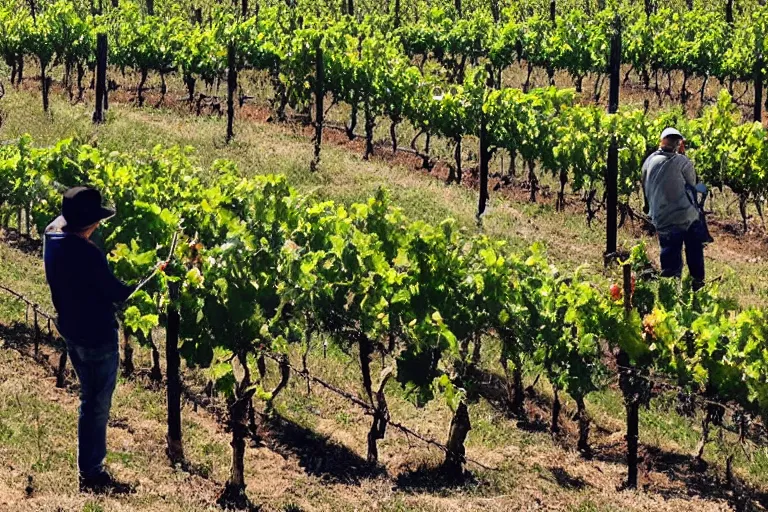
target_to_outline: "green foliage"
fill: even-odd
[[[599,108],[579,104],[573,92],[547,89],[524,92],[506,87],[486,93],[487,82],[517,60],[524,59],[532,66],[569,72],[579,88],[585,74],[604,74],[615,16],[620,16],[624,44],[623,62],[641,73],[682,71],[688,76],[714,77],[721,81],[751,78],[757,46],[765,42],[768,7],[755,8],[730,27],[719,10],[664,8],[647,17],[641,5],[610,6],[589,16],[579,9],[564,10],[553,22],[542,12],[531,15],[525,6],[510,7],[496,24],[485,5],[458,16],[452,5],[426,7],[419,19],[395,27],[390,13],[375,10],[359,17],[329,15],[325,8],[289,10],[282,3],[261,6],[258,16],[241,16],[231,5],[219,4],[206,8],[205,22],[197,25],[181,6],[170,6],[151,16],[134,2],[121,2],[119,7],[94,16],[83,6],[59,0],[45,4],[36,17],[8,2],[0,10],[0,53],[11,66],[23,56],[33,56],[45,67],[57,62],[93,68],[96,32],[106,33],[110,42],[109,62],[121,69],[166,74],[179,72],[190,85],[199,79],[209,86],[227,77],[227,48],[234,45],[237,69],[266,70],[277,87],[278,104],[284,100],[296,107],[307,106],[315,92],[315,48],[322,48],[325,90],[337,103],[363,104],[372,124],[383,114],[396,123],[406,120],[419,130],[457,142],[478,133],[481,112],[486,114],[493,147],[518,152],[526,162],[538,162],[577,192],[596,191],[602,182],[607,146],[613,135],[619,142],[619,193],[623,202],[636,190],[643,158],[656,146],[659,132],[670,124],[686,133],[696,149],[690,152],[704,181],[733,189],[744,201],[763,196],[768,188],[766,137],[762,126],[741,122],[736,107],[725,93],[699,119],[687,123],[680,109],[665,112],[652,119],[639,110],[623,110],[612,117]]]

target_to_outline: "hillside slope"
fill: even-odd
[[[312,150],[310,130],[297,124],[276,124],[264,122],[270,111],[253,105],[237,113],[235,141],[227,146],[223,141],[224,121],[218,117],[193,115],[182,102],[158,109],[133,107],[124,91],[113,95],[107,124],[96,126],[91,123],[92,106],[85,103],[72,105],[58,94],[51,97],[51,116],[45,115],[39,106],[39,93],[34,82],[29,82],[29,91],[9,89],[0,104],[3,121],[0,125],[0,140],[13,139],[25,133],[32,134],[36,145],[53,144],[66,137],[74,137],[104,149],[130,153],[153,148],[156,144],[193,147],[194,159],[206,168],[217,159],[233,160],[244,175],[279,173],[287,176],[290,184],[304,193],[346,204],[367,199],[380,187],[388,188],[396,205],[403,207],[409,218],[437,223],[448,217],[456,218],[461,226],[470,231],[476,231],[477,191],[469,186],[446,186],[444,165],[430,174],[416,168],[421,160],[401,154],[394,156],[384,143],[370,161],[362,160],[362,145],[330,129],[326,135],[319,172],[309,172]],[[509,242],[513,248],[523,249],[535,242],[545,241],[551,259],[561,267],[574,268],[586,263],[592,266],[590,272],[601,273],[605,233],[603,214],[599,212],[591,227],[587,226],[581,197],[569,195],[566,213],[555,212],[555,194],[547,188],[556,184],[550,176],[541,175],[544,191],[536,204],[527,202],[528,193],[517,185],[491,192],[489,209],[483,220],[482,230],[489,235]],[[721,279],[723,287],[745,305],[768,305],[768,262],[766,258],[768,239],[757,218],[753,219],[751,232],[746,236],[738,234],[735,203],[729,195],[717,196],[717,225],[712,228],[717,242],[706,249],[708,276]],[[658,254],[656,241],[628,223],[628,229],[619,230],[619,244],[629,247],[639,239],[646,241],[654,259]],[[468,171],[467,185],[473,181]]]
[[[536,386],[540,401],[532,401],[529,412],[532,421],[519,425],[482,396],[470,408],[473,427],[467,444],[470,457],[493,469],[482,469],[470,463],[472,477],[461,484],[444,482],[433,468],[439,464],[441,454],[390,429],[381,445],[382,467],[374,472],[365,466],[365,437],[370,419],[340,398],[313,387],[309,396],[304,383],[295,377],[279,402],[277,419],[262,422],[263,446],[247,449],[246,466],[249,498],[265,510],[337,511],[342,510],[440,511],[521,510],[615,511],[673,510],[677,512],[727,510],[738,498],[718,487],[718,466],[704,474],[691,473],[689,452],[697,437],[692,424],[657,404],[643,416],[644,463],[640,491],[618,491],[626,470],[621,460],[622,428],[620,397],[609,392],[591,397],[588,407],[597,424],[594,430],[595,460],[583,461],[575,451],[570,421],[562,438],[554,439],[540,431],[538,417],[546,416],[546,386]],[[14,323],[24,319],[24,312],[5,295],[0,295],[0,468],[0,511],[154,511],[163,512],[216,510],[215,499],[228,474],[229,436],[211,414],[184,404],[184,444],[191,468],[170,468],[165,457],[165,395],[143,376],[119,382],[109,429],[109,464],[118,477],[137,486],[136,494],[125,497],[97,497],[79,494],[76,482],[76,382],[70,374],[67,389],[57,389],[47,359],[54,362],[55,350],[44,345],[40,362],[33,359],[28,327]],[[45,303],[45,289],[38,257],[0,243],[0,283],[19,289]],[[450,414],[444,404],[433,404],[423,411],[415,408],[392,389],[390,406],[393,418],[441,440],[447,432]],[[351,376],[354,357],[331,352],[325,361],[320,354],[310,359],[310,367],[323,377],[351,391],[360,388]],[[147,355],[141,351],[136,359],[140,367],[148,364]],[[762,469],[752,466],[738,470],[743,473]]]

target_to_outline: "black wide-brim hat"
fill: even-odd
[[[102,206],[102,197],[99,191],[90,187],[80,186],[68,189],[63,195],[62,208],[62,216],[66,223],[63,227],[70,231],[83,229],[98,222],[109,218],[115,215],[115,210]]]

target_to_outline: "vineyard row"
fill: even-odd
[[[263,351],[286,355],[291,347],[308,352],[319,335],[348,353],[358,354],[364,401],[373,409],[367,459],[374,464],[389,420],[386,389],[391,380],[397,382],[417,406],[441,396],[454,412],[445,467],[460,472],[470,419],[467,408],[476,369],[493,363],[483,360],[482,342],[490,336],[501,345],[511,411],[522,414],[524,395],[522,374],[525,364],[538,366],[555,389],[551,430],[559,430],[560,393],[568,393],[578,405],[579,449],[589,454],[589,421],[584,402],[589,393],[606,386],[606,365],[614,359],[628,412],[629,485],[637,484],[638,408],[650,398],[649,374],[664,376],[686,391],[738,407],[740,424],[768,416],[768,362],[764,348],[768,326],[763,309],[740,309],[735,302],[719,296],[715,284],[693,294],[687,283],[655,278],[642,245],[623,256],[624,298],[609,295],[604,284],[596,286],[579,270],[562,273],[548,262],[542,244],[518,254],[484,235],[467,235],[451,219],[435,225],[407,219],[382,190],[365,203],[345,207],[298,194],[278,175],[242,179],[233,164],[221,160],[213,165],[214,182],[208,182],[182,149],[157,149],[141,155],[109,153],[65,139],[52,148],[34,148],[28,137],[0,149],[0,211],[3,223],[22,210],[38,233],[60,211],[60,187],[89,182],[117,207],[118,216],[102,228],[103,241],[116,274],[124,280],[137,282],[173,249],[173,256],[164,273],[133,297],[120,316],[124,328],[149,344],[153,327],[165,327],[170,404],[179,404],[179,357],[190,367],[205,367],[216,388],[229,397],[229,422],[232,427],[233,464],[225,498],[234,500],[244,495],[243,457],[246,418],[253,399],[265,399],[268,410],[289,379],[286,369],[276,390],[264,390],[259,360]],[[169,407],[169,455],[183,458],[179,407]],[[379,382],[373,381],[371,367],[374,356],[380,356],[385,370]],[[705,421],[713,421],[709,405]]]
[[[429,155],[430,137],[442,137],[454,144],[454,161],[450,167],[449,181],[462,181],[465,138],[479,136],[483,122],[488,156],[501,149],[510,153],[513,173],[519,158],[528,168],[530,199],[536,201],[540,172],[551,173],[561,184],[558,207],[564,207],[566,186],[586,197],[588,218],[594,215],[596,193],[605,183],[606,154],[613,135],[619,144],[619,196],[623,212],[632,214],[628,197],[637,189],[642,161],[658,142],[658,134],[668,125],[676,125],[689,138],[700,179],[715,187],[728,187],[739,196],[743,225],[747,229],[747,204],[754,200],[760,213],[768,187],[766,133],[761,123],[742,123],[740,113],[726,92],[698,118],[689,121],[678,108],[651,117],[640,109],[623,109],[611,116],[597,106],[581,105],[572,90],[536,89],[528,92],[500,86],[499,72],[522,52],[499,61],[492,52],[487,60],[457,47],[439,58],[459,58],[461,66],[449,74],[413,64],[414,43],[403,42],[423,39],[423,35],[403,37],[413,26],[385,32],[376,18],[360,23],[349,17],[338,20],[284,17],[285,8],[262,9],[258,16],[245,19],[222,13],[205,26],[177,17],[170,19],[142,15],[136,6],[127,3],[103,16],[81,18],[70,4],[56,1],[33,19],[20,10],[7,11],[0,44],[19,78],[24,55],[36,56],[41,65],[44,105],[48,106],[49,68],[56,61],[64,64],[67,84],[81,83],[86,68],[92,67],[97,53],[106,59],[106,38],[99,53],[94,51],[95,34],[109,34],[109,63],[119,68],[136,70],[140,77],[138,92],[140,102],[149,71],[159,72],[165,85],[165,75],[179,71],[189,90],[189,102],[195,101],[196,81],[201,80],[210,86],[223,78],[227,80],[228,139],[233,136],[238,72],[247,69],[264,70],[273,78],[275,118],[284,119],[288,105],[307,111],[314,102],[316,127],[314,168],[319,166],[326,97],[352,107],[347,130],[352,137],[360,115],[364,118],[366,157],[374,152],[373,134],[376,124],[389,120],[393,146],[397,147],[397,126],[407,120],[425,140],[424,161],[428,167],[434,162]],[[511,40],[499,47],[508,50],[517,47]],[[586,44],[557,46],[584,50]],[[546,46],[540,41],[531,43],[532,49]],[[637,42],[629,39],[625,51]],[[486,35],[494,30],[477,30]]]

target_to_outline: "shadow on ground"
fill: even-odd
[[[15,350],[22,356],[31,358],[40,364],[53,376],[59,376],[60,357],[64,347],[63,341],[55,339],[44,330],[38,335],[38,347],[42,349],[35,355],[35,330],[24,322],[15,322],[9,325],[0,323],[0,337],[5,347]],[[65,364],[60,379],[60,387],[71,385],[76,381],[74,372]]]
[[[467,471],[460,475],[451,472],[445,471],[442,465],[438,465],[424,464],[412,470],[406,471],[397,476],[396,482],[397,488],[407,492],[420,493],[430,493],[439,492],[452,489],[464,489],[470,486],[477,486],[480,482],[471,472]]]
[[[755,504],[768,509],[768,493],[754,489],[734,476],[730,487],[725,480],[724,468],[714,468],[703,472],[693,456],[663,450],[653,446],[641,446],[640,472],[645,474],[645,490],[667,498],[688,498],[694,495],[703,499],[723,500],[728,502],[734,510],[753,510]],[[508,394],[508,383],[505,377],[480,368],[468,367],[468,376],[472,382],[468,396],[483,397],[499,412],[509,418],[518,418],[517,427],[528,432],[548,432],[549,426],[547,419],[551,416],[551,404],[549,399],[530,387],[526,389],[526,416],[521,418],[514,416]],[[626,445],[624,441],[601,445],[598,439],[593,439],[593,460],[620,465],[626,465]],[[562,488],[581,490],[586,482],[578,478],[573,478],[560,468],[549,468],[555,480]],[[564,408],[561,412],[561,427],[570,428],[567,412]],[[594,431],[601,436],[611,433],[599,426],[593,424]],[[653,478],[654,473],[666,475],[669,485]]]
[[[384,468],[369,464],[366,460],[350,449],[289,419],[278,414],[267,422],[262,441],[272,450],[286,458],[290,456],[298,457],[300,465],[308,475],[317,476],[330,483],[339,483],[359,485],[362,480],[375,478],[386,474]]]
[[[42,255],[42,240],[33,238],[28,235],[21,234],[16,229],[8,229],[6,230],[0,230],[0,242],[12,248],[20,251],[26,254],[41,257]]]
[[[753,488],[735,476],[732,477],[730,484],[726,481],[724,468],[713,466],[702,468],[694,455],[677,453],[652,446],[641,445],[639,456],[640,484],[644,491],[660,495],[667,499],[698,497],[707,500],[722,500],[727,502],[733,510],[740,511],[763,510],[768,507],[768,493]],[[626,445],[623,441],[614,443],[595,446],[593,452],[594,460],[621,465],[626,464]],[[653,475],[664,475],[670,484],[653,479]]]
[[[514,413],[512,404],[507,390],[512,387],[505,377],[490,371],[471,365],[466,368],[466,376],[469,381],[468,388],[468,399],[483,398],[498,412],[508,418],[518,420],[516,427],[527,432],[548,432],[550,426],[547,419],[551,414],[551,404],[549,399],[541,394],[532,386],[526,387],[525,392],[526,402],[525,406],[526,410],[524,415],[518,415]],[[561,422],[567,418],[567,414],[564,408],[561,413]]]
[[[589,485],[583,478],[570,475],[563,467],[551,467],[549,470],[558,485],[562,488],[569,490],[581,490]]]

